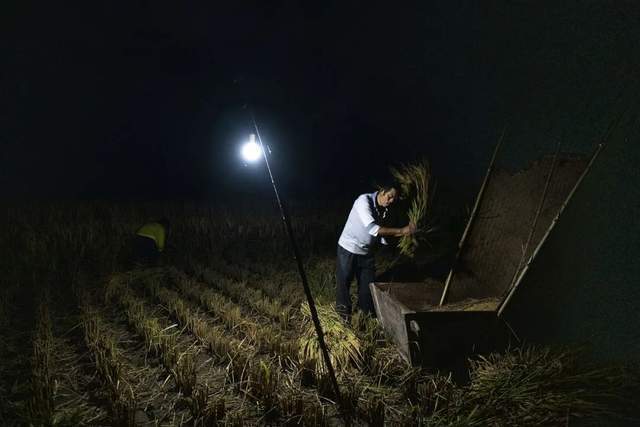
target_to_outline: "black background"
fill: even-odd
[[[527,159],[553,149],[559,137],[569,150],[589,152],[613,116],[624,107],[626,93],[632,93],[640,52],[640,13],[635,1],[492,2],[314,2],[137,2],[31,3],[13,1],[2,5],[1,190],[11,198],[132,198],[137,199],[214,198],[222,195],[262,193],[268,184],[261,166],[243,166],[237,150],[251,130],[246,104],[252,105],[266,143],[272,148],[274,168],[284,189],[293,197],[349,197],[367,189],[392,164],[427,156],[444,193],[466,200],[474,194],[500,132],[506,126],[511,151]]]

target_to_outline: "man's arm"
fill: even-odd
[[[387,236],[396,237],[400,237],[410,235],[416,233],[416,224],[410,223],[406,226],[401,228],[383,227],[376,224],[371,210],[371,206],[368,202],[366,196],[363,195],[358,198],[354,204],[357,213],[363,225],[371,235],[383,237]]]
[[[384,227],[380,227],[377,232],[378,236],[383,236],[399,237],[413,235],[416,231],[416,225],[410,222],[407,226],[400,228]]]

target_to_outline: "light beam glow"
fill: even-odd
[[[255,134],[251,134],[250,137],[249,142],[245,143],[242,148],[241,153],[244,160],[248,162],[254,162],[259,160],[262,155],[262,150],[260,146],[256,141]]]

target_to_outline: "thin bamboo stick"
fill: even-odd
[[[484,193],[488,181],[493,169],[498,152],[503,142],[506,131],[506,127],[504,127],[501,136],[495,148],[488,168],[476,199],[469,219],[458,245],[458,249],[451,269],[447,277],[443,291],[439,304],[441,307],[446,301],[448,294],[450,283],[452,279],[467,238],[469,231],[470,233],[471,226],[476,216],[477,210]]]

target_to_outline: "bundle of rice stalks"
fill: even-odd
[[[411,236],[405,236],[401,237],[398,243],[398,247],[403,255],[413,257],[420,241],[424,239],[430,228],[426,222],[426,218],[430,205],[430,192],[431,168],[427,160],[414,164],[402,165],[398,168],[390,168],[390,172],[397,182],[400,187],[401,197],[408,200],[409,206],[407,214],[410,222],[416,225],[418,232]]]
[[[409,372],[403,379],[401,386],[403,394],[412,403],[414,411],[411,415],[422,426],[479,426],[568,425],[572,419],[580,418],[596,423],[608,417],[631,419],[638,414],[633,412],[638,387],[637,376],[629,375],[636,371],[628,371],[619,367],[596,367],[583,361],[581,355],[581,349],[556,350],[536,347],[523,347],[470,360],[470,384],[463,386],[455,384],[449,376],[423,374],[419,371]]]
[[[570,418],[590,418],[600,416],[621,416],[619,408],[628,407],[624,400],[629,381],[624,370],[614,367],[595,367],[581,362],[580,349],[562,350],[551,350],[547,348],[527,347],[511,350],[503,354],[494,354],[471,361],[471,381],[465,397],[468,403],[476,404],[480,407],[476,414],[487,424],[516,425],[555,425],[568,423]]]
[[[345,325],[341,317],[332,306],[324,305],[317,305],[316,307],[332,363],[337,374],[351,366],[361,367],[363,359],[358,338],[352,330]],[[299,339],[299,355],[302,362],[314,363],[317,377],[327,373],[326,368],[313,323],[311,319],[310,309],[307,303],[303,303],[300,308],[306,323]]]

